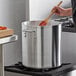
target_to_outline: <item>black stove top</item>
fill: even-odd
[[[42,69],[35,69],[24,67],[21,62],[20,62],[16,64],[11,66],[5,66],[5,71],[16,73],[24,74],[36,76],[59,76],[63,74],[71,71],[76,69],[76,67],[73,66],[75,65],[68,63],[64,64],[63,63],[60,67],[56,68]]]
[[[65,17],[67,18],[62,18],[54,20],[57,22],[62,22],[62,31],[65,32],[71,32],[76,33],[76,26],[73,21],[72,17]]]

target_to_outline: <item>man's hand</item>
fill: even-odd
[[[61,16],[71,16],[72,14],[72,8],[65,9],[61,7],[56,6],[52,9],[55,10],[55,14]]]

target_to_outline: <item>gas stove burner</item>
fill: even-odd
[[[64,64],[63,63],[61,67],[56,68],[42,69],[36,69],[30,68],[23,66],[21,62],[18,62],[18,63],[12,66],[5,66],[5,71],[10,72],[16,73],[29,75],[36,76],[60,76],[65,73],[69,72],[76,69],[76,66],[75,68],[74,64],[68,63]]]

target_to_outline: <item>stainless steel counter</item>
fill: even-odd
[[[0,38],[0,76],[4,76],[4,52],[2,46],[3,45],[17,40],[18,38],[18,36],[16,35],[12,35],[14,36],[3,37],[5,38]]]

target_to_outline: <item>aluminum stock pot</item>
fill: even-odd
[[[31,68],[41,69],[42,68],[50,68],[59,67],[61,64],[61,25],[55,26],[52,25],[50,21],[47,25],[48,26],[39,26],[40,21],[25,21],[27,22],[23,22],[22,25],[22,62],[24,66]]]

